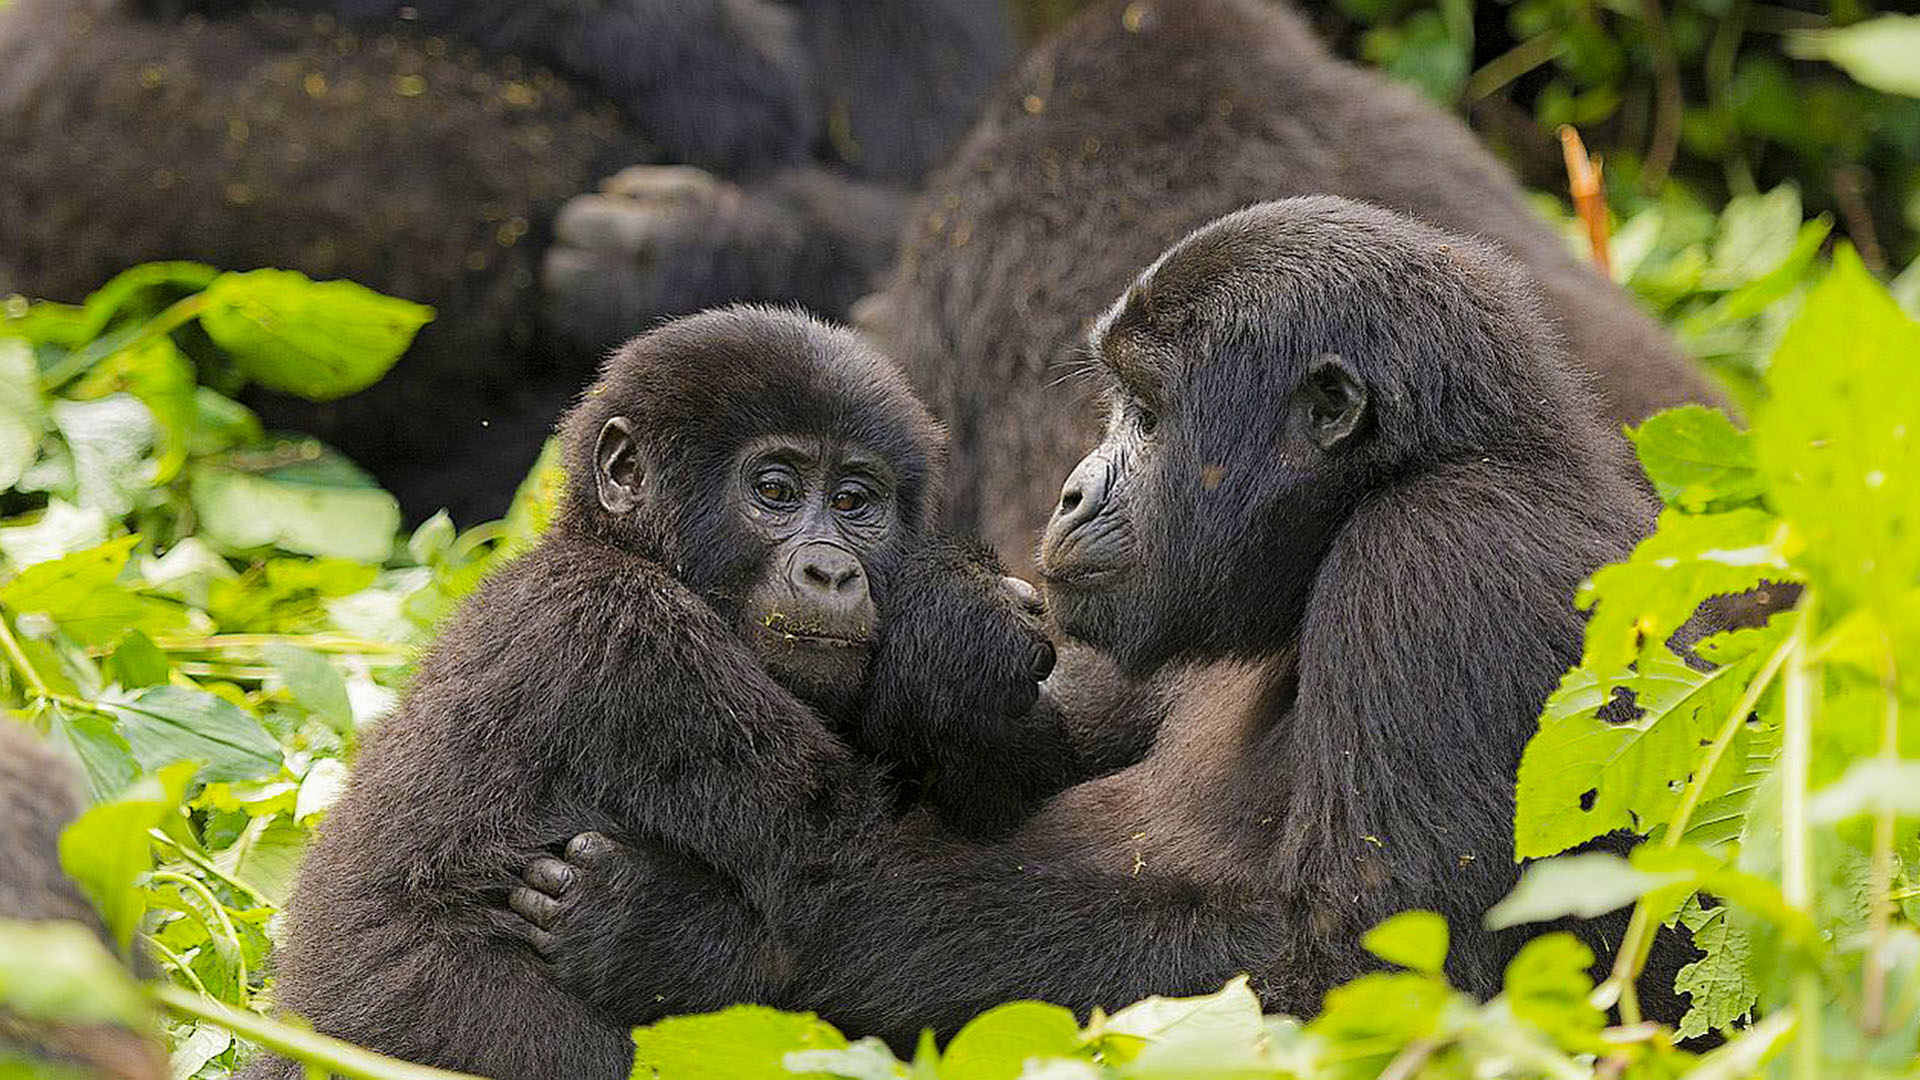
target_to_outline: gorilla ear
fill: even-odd
[[[1326,353],[1312,362],[1302,383],[1301,392],[1305,402],[1308,434],[1323,451],[1330,451],[1343,444],[1361,430],[1368,416],[1370,396],[1367,388],[1343,357]]]
[[[605,421],[597,440],[594,457],[598,498],[603,508],[610,513],[624,515],[638,509],[644,501],[647,476],[645,456],[636,439],[631,421],[624,417],[617,416]]]

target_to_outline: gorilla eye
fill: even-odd
[[[775,478],[767,478],[757,482],[755,490],[763,502],[773,505],[788,504],[796,500],[797,494],[791,484],[783,480]]]
[[[865,493],[852,489],[845,489],[835,494],[831,506],[835,511],[843,513],[852,513],[863,509],[869,501]]]
[[[1145,435],[1152,435],[1157,428],[1159,421],[1157,413],[1147,408],[1140,406],[1136,406],[1136,419],[1140,432]]]

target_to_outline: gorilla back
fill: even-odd
[[[1659,329],[1617,289],[1568,253],[1560,237],[1530,210],[1514,180],[1462,125],[1405,88],[1332,59],[1296,17],[1267,0],[1103,0],[1033,52],[944,169],[931,179],[905,234],[895,280],[874,319],[893,354],[952,434],[951,522],[992,542],[1012,561],[1028,555],[1059,483],[1094,430],[1087,396],[1059,366],[1077,355],[1089,319],[1166,246],[1210,220],[1262,200],[1323,192],[1375,203],[1453,231],[1502,244],[1540,283],[1553,321],[1597,389],[1601,414],[1613,422],[1634,421],[1671,404],[1720,398]]]

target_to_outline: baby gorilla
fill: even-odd
[[[500,1078],[625,1075],[632,1048],[624,1025],[551,986],[498,910],[515,882],[506,872],[585,828],[673,854],[687,899],[656,906],[688,974],[718,967],[727,978],[655,981],[658,1014],[714,1008],[783,977],[775,944],[755,931],[759,911],[778,910],[806,853],[834,850],[898,816],[886,768],[856,754],[843,734],[906,749],[887,765],[915,773],[960,759],[1033,745],[1021,726],[1053,661],[1030,600],[964,549],[929,534],[942,450],[938,429],[892,367],[852,334],[794,314],[737,307],[676,321],[627,345],[564,423],[569,484],[560,518],[538,547],[488,580],[439,638],[399,710],[368,737],[348,792],[329,818],[294,894],[278,980],[279,1002],[326,1032],[402,1057]],[[932,790],[963,824],[973,808],[967,793],[936,783]],[[719,904],[738,916],[681,925],[696,902],[704,913]],[[937,748],[908,729],[919,723],[950,736]],[[296,1075],[290,1063],[271,1062],[252,1075]]]

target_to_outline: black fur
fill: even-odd
[[[1722,398],[1650,318],[1588,266],[1530,208],[1514,180],[1461,123],[1403,87],[1332,58],[1297,17],[1271,0],[1102,0],[1032,52],[946,165],[930,179],[904,235],[895,281],[870,318],[935,413],[951,426],[951,523],[986,538],[1022,573],[1058,485],[1094,430],[1090,397],[1072,376],[1089,317],[1161,250],[1194,228],[1255,201],[1325,192],[1374,203],[1505,247],[1541,285],[1549,315],[1611,423],[1636,421],[1663,407]]]
[[[624,1076],[631,1051],[623,1022],[552,987],[499,909],[517,882],[510,873],[585,827],[666,852],[677,900],[650,909],[680,933],[670,955],[592,954],[587,981],[606,984],[626,969],[685,973],[650,984],[648,1016],[704,1009],[770,992],[789,976],[758,912],[780,910],[812,859],[859,842],[897,817],[889,775],[942,763],[916,758],[917,742],[882,763],[857,756],[837,729],[865,731],[917,715],[908,697],[928,694],[928,721],[954,725],[972,707],[988,743],[1004,728],[1015,752],[1029,736],[992,715],[1031,704],[1035,637],[996,585],[998,573],[925,532],[939,489],[940,433],[896,371],[854,335],[794,314],[732,308],[673,322],[622,349],[563,424],[570,483],[559,520],[534,551],[492,576],[439,637],[398,711],[368,736],[345,798],[330,812],[299,880],[277,969],[278,1002],[324,1031],[398,1056],[500,1078]],[[748,637],[746,598],[771,561],[737,516],[738,456],[758,437],[814,436],[863,446],[891,468],[898,519],[885,542],[863,560],[882,614],[874,680],[889,687],[895,715],[874,725],[814,709],[769,673]],[[600,436],[615,417],[629,422],[643,447],[645,501],[630,513],[609,512],[601,486]],[[888,651],[892,635],[937,635],[943,625],[948,647],[938,662]],[[972,704],[925,682],[957,669],[974,674]],[[708,904],[724,913],[708,924],[682,921]],[[268,1061],[252,1075],[293,1075],[286,1063]],[[890,664],[925,662],[925,671],[888,672]]]
[[[464,521],[500,513],[560,409],[607,347],[666,317],[737,299],[798,300],[830,314],[843,311],[889,262],[909,189],[954,135],[1009,51],[996,9],[972,0],[911,0],[872,18],[855,0],[817,0],[792,11],[769,0],[433,0],[404,4],[382,0],[17,0],[0,11],[0,291],[73,301],[140,260],[190,258],[237,270],[274,265],[353,281],[435,305],[440,316],[385,382],[323,406],[257,394],[267,422],[315,433],[370,467],[416,518],[446,504]],[[721,169],[667,193],[644,169],[555,225],[561,205],[620,167],[667,162]]]
[[[109,948],[113,945],[97,912],[60,868],[58,845],[60,832],[81,812],[76,778],[70,765],[13,720],[0,721],[0,919],[33,921],[56,920],[76,922],[93,931]],[[150,1033],[99,1024],[57,1025],[29,1022],[0,1008],[0,1073],[23,1059],[80,1071],[77,1075],[130,1080],[155,1080],[166,1075],[165,1060]]]
[[[768,996],[905,1048],[924,1024],[945,1035],[993,1003],[1024,997],[1109,1009],[1152,993],[1203,993],[1246,971],[1268,1007],[1311,1016],[1328,988],[1379,965],[1358,943],[1365,931],[1393,912],[1419,907],[1442,912],[1453,931],[1447,974],[1464,989],[1489,996],[1530,927],[1492,934],[1480,918],[1513,885],[1512,790],[1518,760],[1544,699],[1581,651],[1582,623],[1570,600],[1582,577],[1625,553],[1651,523],[1652,505],[1628,474],[1623,444],[1600,426],[1521,270],[1491,247],[1348,201],[1320,197],[1261,204],[1186,238],[1129,288],[1091,338],[1112,419],[1094,456],[1109,484],[1077,540],[1058,527],[1045,552],[1052,612],[1067,632],[1108,651],[1135,677],[1197,664],[1166,682],[1172,709],[1151,755],[1138,765],[1062,792],[1003,842],[971,845],[907,830],[861,835],[857,845],[821,854],[812,885],[760,909],[751,940],[782,945],[784,981],[723,984],[730,972],[705,961],[708,934],[729,932],[712,910],[664,918],[688,897],[647,853],[600,851],[559,887],[548,929],[644,1006],[652,987],[692,979],[726,1001]],[[1580,928],[1602,955],[1621,929],[1616,917]],[[1346,398],[1319,384],[1329,365],[1348,374]],[[604,990],[563,965],[557,972],[583,994]],[[678,954],[688,962],[663,969],[651,957]]]

